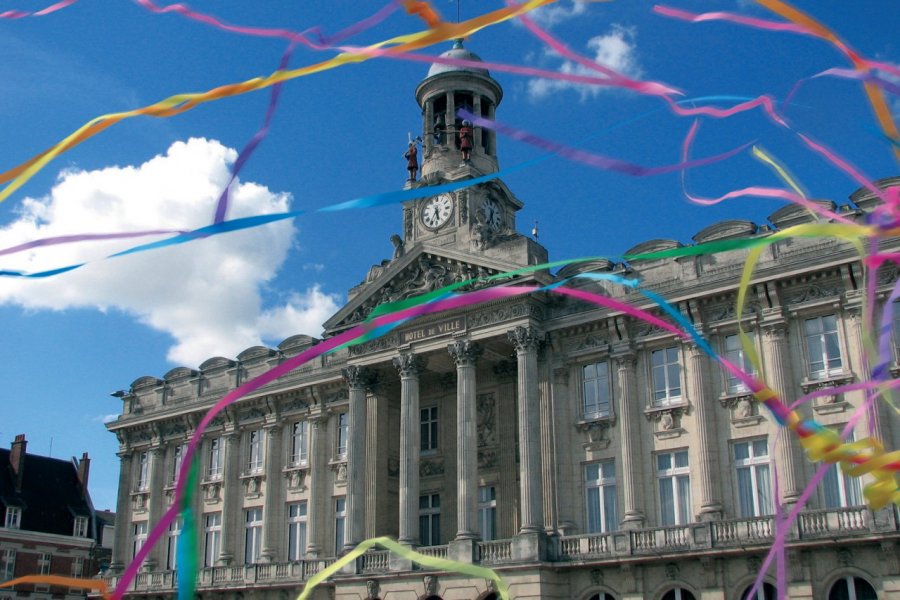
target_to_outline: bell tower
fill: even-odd
[[[502,88],[486,69],[477,65],[483,61],[458,40],[441,57],[469,63],[464,65],[437,63],[432,64],[425,79],[416,87],[415,97],[423,115],[421,179],[407,183],[409,188],[424,187],[475,178],[499,171],[495,132],[465,122],[459,109],[492,120],[503,95]],[[501,258],[523,264],[534,264],[546,251],[516,231],[515,213],[524,206],[499,178],[448,193],[426,196],[404,203],[404,245],[408,249],[419,243],[437,247]]]

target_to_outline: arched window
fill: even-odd
[[[497,593],[493,592],[490,593],[481,600],[499,600]]]
[[[595,594],[588,599],[590,600],[615,600],[615,597],[612,595],[604,592],[600,592]]]
[[[834,583],[831,588],[828,595],[828,600],[877,600],[877,595],[874,588],[869,582],[862,578],[848,575],[843,577]]]
[[[661,600],[696,600],[695,596],[689,591],[685,589],[681,588],[675,588],[668,591],[662,596]]]
[[[777,600],[777,590],[771,583],[764,583],[761,587],[756,590],[755,594],[751,595],[751,591],[753,590],[753,584],[747,587],[741,596],[741,600]]]

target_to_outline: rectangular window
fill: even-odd
[[[437,450],[438,446],[438,407],[421,408],[420,412],[420,449],[424,452]]]
[[[349,424],[348,423],[348,413],[341,413],[338,415],[337,438],[336,454],[340,458],[346,457],[347,453],[347,440]]]
[[[247,469],[249,473],[257,473],[263,470],[262,430],[253,430],[248,433],[248,456]]]
[[[677,347],[664,348],[651,352],[653,396],[654,406],[664,406],[681,402],[681,392],[679,352]]]
[[[422,546],[432,546],[440,544],[440,501],[439,494],[427,494],[420,496],[420,508],[419,512],[420,526],[419,534],[420,540]]]
[[[836,315],[827,315],[805,320],[804,325],[804,332],[809,365],[809,378],[814,379],[822,379],[842,371],[842,361],[837,326]]]
[[[766,439],[734,443],[734,452],[740,517],[754,517],[772,514],[773,510],[773,502],[767,441]]]
[[[12,549],[7,549],[3,551],[2,560],[0,563],[0,578],[3,581],[9,581],[15,577],[16,550]]]
[[[209,439],[208,448],[208,454],[207,477],[210,480],[218,480],[222,478],[223,468],[222,443],[222,438],[218,437]]]
[[[687,450],[671,453],[657,454],[657,474],[659,490],[661,525],[666,526],[688,524],[691,520],[690,472],[688,462],[688,454]]]
[[[72,577],[79,578],[83,576],[84,559],[81,557],[74,557],[71,564],[71,573]]]
[[[302,559],[304,554],[307,543],[307,526],[308,510],[306,501],[288,504],[289,525],[288,530],[288,558],[292,561],[298,561]]]
[[[342,552],[344,544],[344,536],[346,516],[346,499],[343,497],[335,498],[335,524],[334,528],[335,538],[335,555],[338,555]]]
[[[860,489],[859,479],[848,475],[841,470],[838,462],[829,466],[821,483],[824,494],[824,506],[829,509],[856,506],[864,504]],[[849,443],[855,441],[852,434],[845,441]]]
[[[610,415],[610,387],[608,362],[605,361],[583,366],[583,415],[585,419],[602,418]]]
[[[585,465],[585,479],[587,518],[587,533],[605,533],[618,530],[618,523],[616,493],[615,466],[614,461],[610,460],[602,462]]]
[[[5,515],[5,527],[9,529],[19,529],[21,525],[21,515],[22,513],[21,508],[10,506],[6,508]]]
[[[49,575],[51,571],[52,555],[49,553],[40,553],[37,560],[38,572],[39,575]]]
[[[478,514],[481,539],[487,541],[497,539],[496,524],[496,488],[492,486],[484,486],[478,488]]]
[[[147,539],[148,531],[148,524],[145,520],[144,522],[137,522],[133,524],[133,549],[132,558],[136,557],[139,551],[140,551]]]
[[[149,486],[149,461],[150,459],[149,452],[140,452],[138,458],[138,466],[137,489],[139,491],[146,491]]]
[[[88,525],[89,521],[87,516],[76,516],[74,520],[73,532],[73,536],[82,538],[87,537],[88,533]]]
[[[183,517],[179,516],[169,526],[167,544],[167,555],[166,566],[167,570],[177,570],[177,551],[178,541],[184,525]]]
[[[292,424],[291,443],[291,457],[290,464],[296,466],[308,464],[308,421],[300,421]]]
[[[261,550],[263,526],[263,513],[262,508],[252,508],[245,511],[245,554],[244,558],[245,564],[251,564],[258,563],[261,556]]]
[[[729,335],[724,337],[725,347],[725,358],[734,365],[749,374],[755,376],[756,373],[750,360],[749,354],[744,351],[739,335]],[[749,392],[748,386],[740,379],[730,372],[725,371],[727,378],[726,394],[736,394]],[[753,344],[754,338],[753,334],[746,334]]]
[[[220,550],[222,521],[220,512],[206,514],[204,531],[205,537],[204,565],[207,567],[215,566]]]
[[[181,444],[174,447],[173,452],[173,456],[172,467],[169,476],[169,481],[172,486],[177,482],[187,447],[185,444]]]

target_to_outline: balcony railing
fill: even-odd
[[[776,526],[773,516],[695,523],[677,526],[560,537],[557,545],[551,544],[549,560],[585,562],[639,556],[673,554],[722,548],[766,547],[774,541]],[[829,539],[845,539],[898,531],[900,512],[891,508],[874,513],[864,506],[845,508],[803,511],[788,533],[788,543],[804,540]],[[322,559],[250,565],[220,566],[201,569],[198,575],[198,589],[251,587],[287,582],[295,583],[302,582],[333,563],[335,559]],[[514,539],[478,541],[476,559],[483,565],[502,565],[516,562],[513,549]],[[172,571],[139,573],[128,591],[148,594],[175,590],[177,586],[176,572]],[[388,573],[391,569],[390,552],[385,550],[368,550],[357,562],[358,573]],[[448,546],[418,547],[419,553],[439,558],[448,558]],[[119,581],[115,575],[106,579],[111,590]]]

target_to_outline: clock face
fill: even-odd
[[[494,231],[498,231],[502,228],[503,222],[503,216],[502,211],[497,202],[487,199],[482,203],[482,209],[485,219],[486,224],[490,226]]]
[[[441,194],[426,201],[423,205],[421,211],[421,219],[426,228],[434,230],[442,226],[447,222],[452,214],[453,204],[451,196],[447,194]]]

